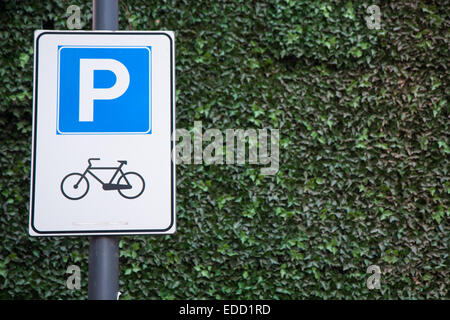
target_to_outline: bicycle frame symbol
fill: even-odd
[[[122,197],[129,199],[134,199],[140,196],[143,192],[145,188],[145,182],[141,175],[135,172],[123,172],[122,167],[127,164],[127,160],[117,160],[121,164],[117,167],[94,167],[90,161],[100,160],[100,158],[88,158],[88,166],[82,174],[77,172],[71,173],[64,177],[61,183],[61,193],[67,198],[71,200],[78,200],[84,197],[89,192],[89,186],[88,173],[102,184],[103,190],[108,191],[117,190]],[[110,180],[106,183],[99,178],[92,170],[116,170]],[[117,176],[117,183],[113,183]]]

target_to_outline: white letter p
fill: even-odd
[[[125,93],[129,86],[130,78],[127,68],[119,61],[112,59],[80,59],[80,85],[79,108],[79,122],[90,122],[94,121],[94,112],[93,108],[94,100],[109,100],[118,98]],[[113,72],[116,77],[116,82],[111,88],[94,88],[94,70],[105,70]]]

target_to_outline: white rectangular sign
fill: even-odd
[[[35,32],[34,53],[34,84],[32,158],[29,233],[34,236],[154,234],[175,233],[175,161],[172,155],[173,144],[172,135],[175,131],[175,94],[174,33],[169,31],[140,32],[134,31],[52,31],[40,30]]]

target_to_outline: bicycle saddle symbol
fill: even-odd
[[[123,172],[122,167],[127,164],[127,160],[118,160],[119,166],[115,167],[94,167],[90,161],[100,160],[100,158],[88,158],[88,166],[83,173],[71,173],[64,177],[61,183],[61,192],[67,199],[74,200],[78,200],[84,197],[89,192],[89,186],[88,173],[102,184],[103,190],[108,191],[117,190],[122,197],[129,199],[134,199],[140,196],[143,192],[145,188],[145,182],[141,175],[135,172]],[[110,180],[106,183],[99,178],[92,170],[115,170],[115,171]],[[115,179],[117,183],[113,183]]]

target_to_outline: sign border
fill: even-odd
[[[34,63],[34,86],[33,117],[32,157],[31,162],[32,165],[30,187],[30,218],[29,227],[37,234],[30,234],[33,236],[72,236],[115,235],[157,234],[166,234],[174,226],[176,217],[175,216],[175,162],[173,158],[173,152],[174,144],[173,140],[175,119],[174,118],[174,61],[174,36],[162,31],[102,31],[67,31],[45,30],[36,30],[35,32],[43,31],[35,38]],[[168,37],[170,44],[170,89],[171,95],[170,102],[171,108],[170,112],[171,116],[170,122],[171,134],[170,144],[171,156],[171,221],[168,227],[164,229],[142,229],[108,230],[87,230],[65,231],[39,231],[34,225],[35,184],[36,172],[37,134],[37,114],[38,108],[37,104],[38,98],[38,81],[39,41],[40,37],[47,34],[84,35],[160,35]],[[176,233],[176,229],[171,234]]]

